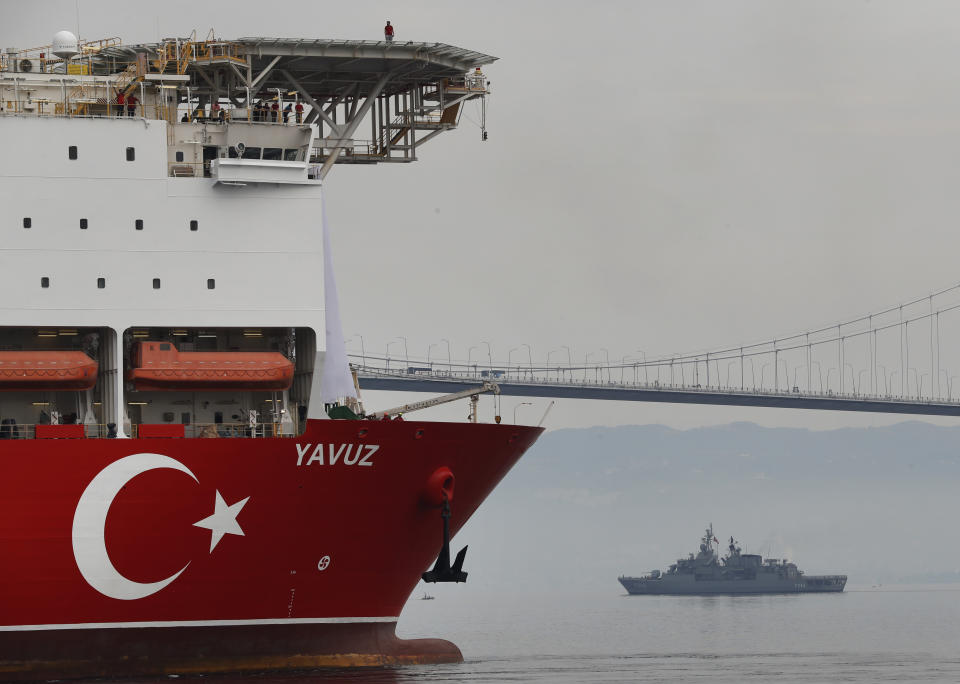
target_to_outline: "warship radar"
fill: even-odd
[[[806,575],[793,563],[785,559],[763,559],[761,555],[744,553],[733,537],[730,537],[727,554],[722,559],[714,545],[719,546],[711,524],[706,530],[699,547],[699,552],[677,560],[665,573],[655,570],[642,577],[620,576],[619,581],[629,594],[670,595],[717,595],[843,592],[847,579],[847,575]]]

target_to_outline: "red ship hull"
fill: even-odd
[[[402,606],[441,548],[441,517],[436,502],[437,471],[445,467],[454,474],[451,532],[455,533],[539,435],[540,428],[498,425],[331,420],[310,422],[301,437],[266,439],[15,440],[0,442],[0,559],[0,680],[37,679],[460,661],[460,650],[445,640],[399,640],[393,630]]]

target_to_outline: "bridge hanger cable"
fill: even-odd
[[[611,368],[629,367],[660,366],[672,363],[702,360],[708,355],[719,360],[768,354],[777,351],[785,351],[831,343],[920,321],[960,308],[959,304],[932,311],[910,318],[875,327],[872,320],[926,302],[931,302],[935,298],[953,291],[960,290],[960,283],[915,299],[861,316],[807,331],[754,343],[733,346],[702,352],[691,352],[658,357],[635,363],[623,364],[610,364]],[[842,334],[842,328],[864,321],[870,322],[871,327],[846,334]],[[841,332],[829,338],[809,341],[809,337],[840,330]],[[804,343],[782,347],[782,343],[804,338]],[[762,347],[768,348],[761,351],[751,351]],[[724,354],[730,354],[733,356],[720,356]]]

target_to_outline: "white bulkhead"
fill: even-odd
[[[168,176],[166,122],[136,118],[94,119],[7,117],[0,120],[0,149],[5,150],[0,168],[0,224],[3,243],[0,253],[0,291],[12,294],[0,302],[2,325],[231,326],[308,326],[322,329],[322,264],[319,185],[259,183],[224,185],[212,178]],[[105,287],[98,288],[98,278],[105,278]]]
[[[98,387],[87,396],[60,392],[0,393],[0,417],[13,425],[40,423],[64,414],[102,428],[113,422],[118,436],[127,436],[137,423],[187,423],[197,432],[204,423],[221,432],[263,431],[266,423],[287,434],[299,427],[309,399],[318,331],[323,329],[321,194],[319,182],[307,180],[304,161],[279,163],[294,182],[230,181],[204,176],[202,170],[185,177],[174,176],[175,149],[201,149],[224,134],[212,124],[169,125],[166,121],[124,116],[92,118],[0,116],[0,149],[6,150],[0,168],[0,292],[0,347],[18,349],[62,348],[92,334],[98,340],[88,353],[99,361]],[[296,360],[296,378],[290,392],[137,392],[127,379],[136,343],[159,334],[183,350],[281,350]],[[218,154],[227,159],[224,144]]]

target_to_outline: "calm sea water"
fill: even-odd
[[[402,637],[440,636],[458,643],[466,657],[464,664],[346,672],[308,672],[282,676],[265,675],[241,678],[244,682],[296,684],[308,682],[370,684],[536,682],[960,682],[960,585],[855,587],[840,595],[790,595],[747,597],[632,597],[625,595],[614,580],[605,592],[572,596],[559,592],[537,596],[487,593],[464,585],[430,588],[436,600],[410,600],[397,627]],[[206,681],[242,681],[212,676]]]

